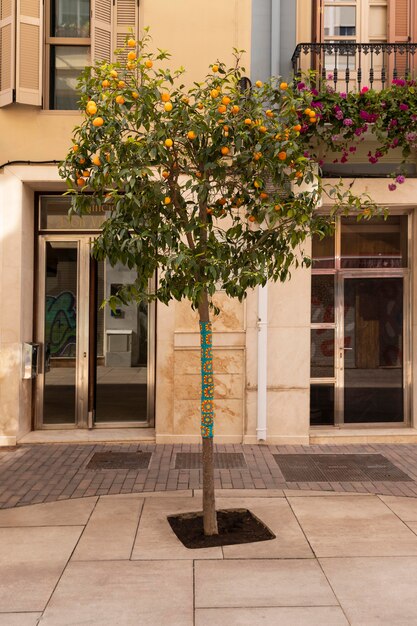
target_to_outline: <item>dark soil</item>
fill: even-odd
[[[185,547],[192,549],[228,545],[232,545],[264,541],[275,539],[275,535],[252,513],[246,509],[217,510],[217,518],[219,535],[205,536],[203,529],[203,512],[185,513],[168,517],[168,521],[173,531]]]

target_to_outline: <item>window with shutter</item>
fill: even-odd
[[[389,41],[392,43],[406,43],[414,40],[415,34],[412,22],[414,6],[412,0],[389,0],[388,25]],[[408,53],[402,54],[395,52],[390,57],[389,62],[391,75],[403,77],[410,73],[415,65],[414,57]]]
[[[118,49],[124,46],[127,36],[132,33],[135,38],[138,34],[138,7],[137,0],[116,0],[115,11],[114,30],[114,48]],[[119,55],[119,60],[121,61],[125,60]]]
[[[79,97],[76,89],[78,77],[85,66],[89,65],[91,61],[90,48],[90,0],[47,0],[46,9],[46,44],[45,65],[48,69],[46,80],[46,93],[45,106],[50,109],[69,110],[78,108],[78,101]]]
[[[105,61],[110,62],[112,57],[113,48],[112,33],[112,24],[113,4],[112,0],[92,0],[92,27],[91,31],[92,55],[93,62],[98,61]]]
[[[14,55],[15,43],[15,0],[0,0],[0,106],[4,106],[13,102],[13,92],[15,85],[15,59]]]

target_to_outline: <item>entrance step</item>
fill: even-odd
[[[333,428],[333,429],[318,429],[310,429],[310,444],[329,444],[380,443],[387,443],[391,444],[398,443],[417,443],[417,429],[411,428],[380,428],[346,429]]]
[[[55,443],[124,443],[128,442],[137,443],[155,443],[155,428],[105,428],[88,430],[84,429],[39,430],[31,432],[27,434],[19,440],[18,444]]]

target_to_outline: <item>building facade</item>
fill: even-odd
[[[173,66],[185,65],[187,81],[199,80],[216,59],[231,60],[233,48],[245,49],[244,65],[253,80],[314,69],[340,89],[347,83],[382,87],[395,76],[414,71],[414,49],[409,44],[402,55],[389,45],[416,41],[417,12],[412,0],[296,0],[242,0],[202,3],[191,0],[77,0],[2,0],[0,20],[0,445],[13,445],[32,436],[81,439],[83,433],[103,433],[118,440],[122,429],[136,439],[146,435],[160,442],[199,442],[199,338],[197,317],[186,301],[165,306],[123,306],[113,312],[100,304],[133,276],[125,267],[91,259],[91,242],[101,230],[102,214],[68,220],[65,186],[58,176],[57,162],[67,154],[72,130],[80,120],[76,107],[76,76],[91,59],[111,59],[112,52],[130,32],[136,34],[149,25],[154,47],[171,50]],[[357,223],[348,217],[338,219],[334,238],[310,242],[313,268],[294,270],[290,281],[249,293],[245,303],[234,302],[220,292],[215,299],[222,312],[214,321],[216,442],[308,443],[312,441],[417,440],[416,369],[413,365],[417,321],[414,261],[417,224],[414,216],[417,185],[412,162],[407,183],[387,198],[387,174],[396,161],[369,168],[367,142],[344,169],[326,158],[325,171],[330,181],[342,174],[357,192],[368,192],[377,203],[390,206],[389,220]],[[32,377],[30,360],[35,361],[33,344],[37,345],[37,369]]]

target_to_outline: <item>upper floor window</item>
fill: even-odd
[[[86,65],[90,65],[90,0],[49,0],[49,6],[47,6],[47,22],[48,28],[46,40],[46,58],[48,67],[46,91],[49,109],[57,110],[68,110],[77,109],[77,102],[79,98],[76,89],[78,76]]]

